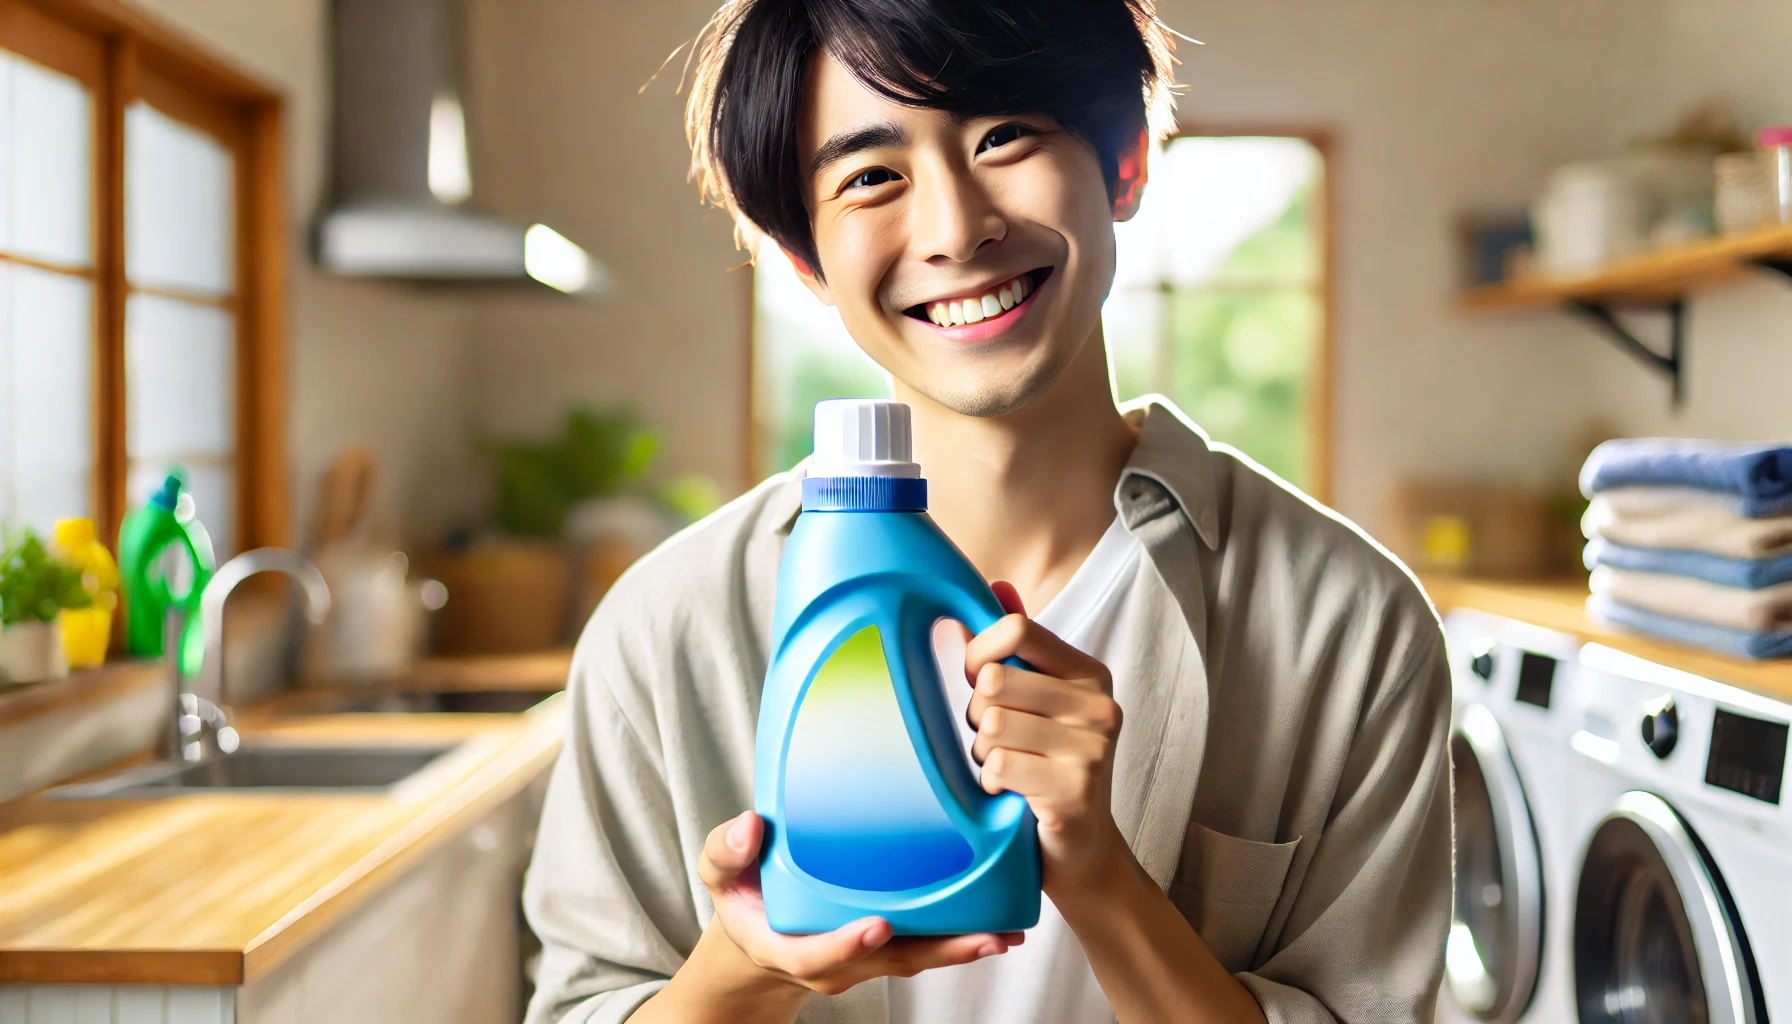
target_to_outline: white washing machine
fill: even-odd
[[[1575,1002],[1581,1024],[1648,1022],[1751,1024],[1792,1021],[1792,789],[1785,777],[1792,706],[1592,644],[1585,646],[1569,699],[1578,722],[1569,739],[1574,761],[1568,776],[1569,815],[1582,856],[1577,873],[1572,944]]]
[[[1561,697],[1578,667],[1579,643],[1572,637],[1475,611],[1459,609],[1445,619],[1454,687],[1453,758],[1456,835],[1455,911],[1446,956],[1446,976],[1437,1016],[1445,1024],[1481,1021],[1497,1024],[1560,1024],[1573,1018],[1567,939],[1573,856],[1566,829],[1566,803],[1561,781],[1573,719],[1563,713]]]

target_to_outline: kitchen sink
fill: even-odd
[[[314,713],[450,713],[505,714],[528,711],[561,691],[557,689],[541,690],[492,689],[488,690],[401,691],[343,697],[307,711]]]
[[[46,799],[133,799],[205,792],[347,792],[384,790],[413,775],[455,747],[432,744],[428,746],[365,747],[252,746],[199,762],[163,762],[131,769],[95,781],[60,787],[45,792]]]

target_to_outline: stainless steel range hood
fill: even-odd
[[[454,282],[534,281],[568,293],[595,297],[609,288],[609,274],[577,245],[545,225],[518,225],[467,206],[473,190],[462,101],[467,23],[462,0],[333,0],[333,200],[316,227],[316,259],[325,270],[343,276]]]

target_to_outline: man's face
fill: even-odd
[[[898,380],[948,409],[971,416],[1004,416],[1027,406],[1050,390],[1091,339],[1114,274],[1113,206],[1094,149],[1043,115],[959,118],[945,112],[896,104],[866,87],[831,57],[816,57],[807,76],[799,132],[799,159],[809,171],[807,200],[823,274],[804,277],[822,300],[836,306],[848,331],[863,349]]]

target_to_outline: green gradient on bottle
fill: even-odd
[[[849,888],[870,891],[901,891],[949,878],[970,866],[974,852],[950,821],[928,783],[902,715],[877,626],[866,626],[842,643],[816,673],[800,705],[790,738],[785,775],[784,811],[790,852],[797,865],[814,878]]]

